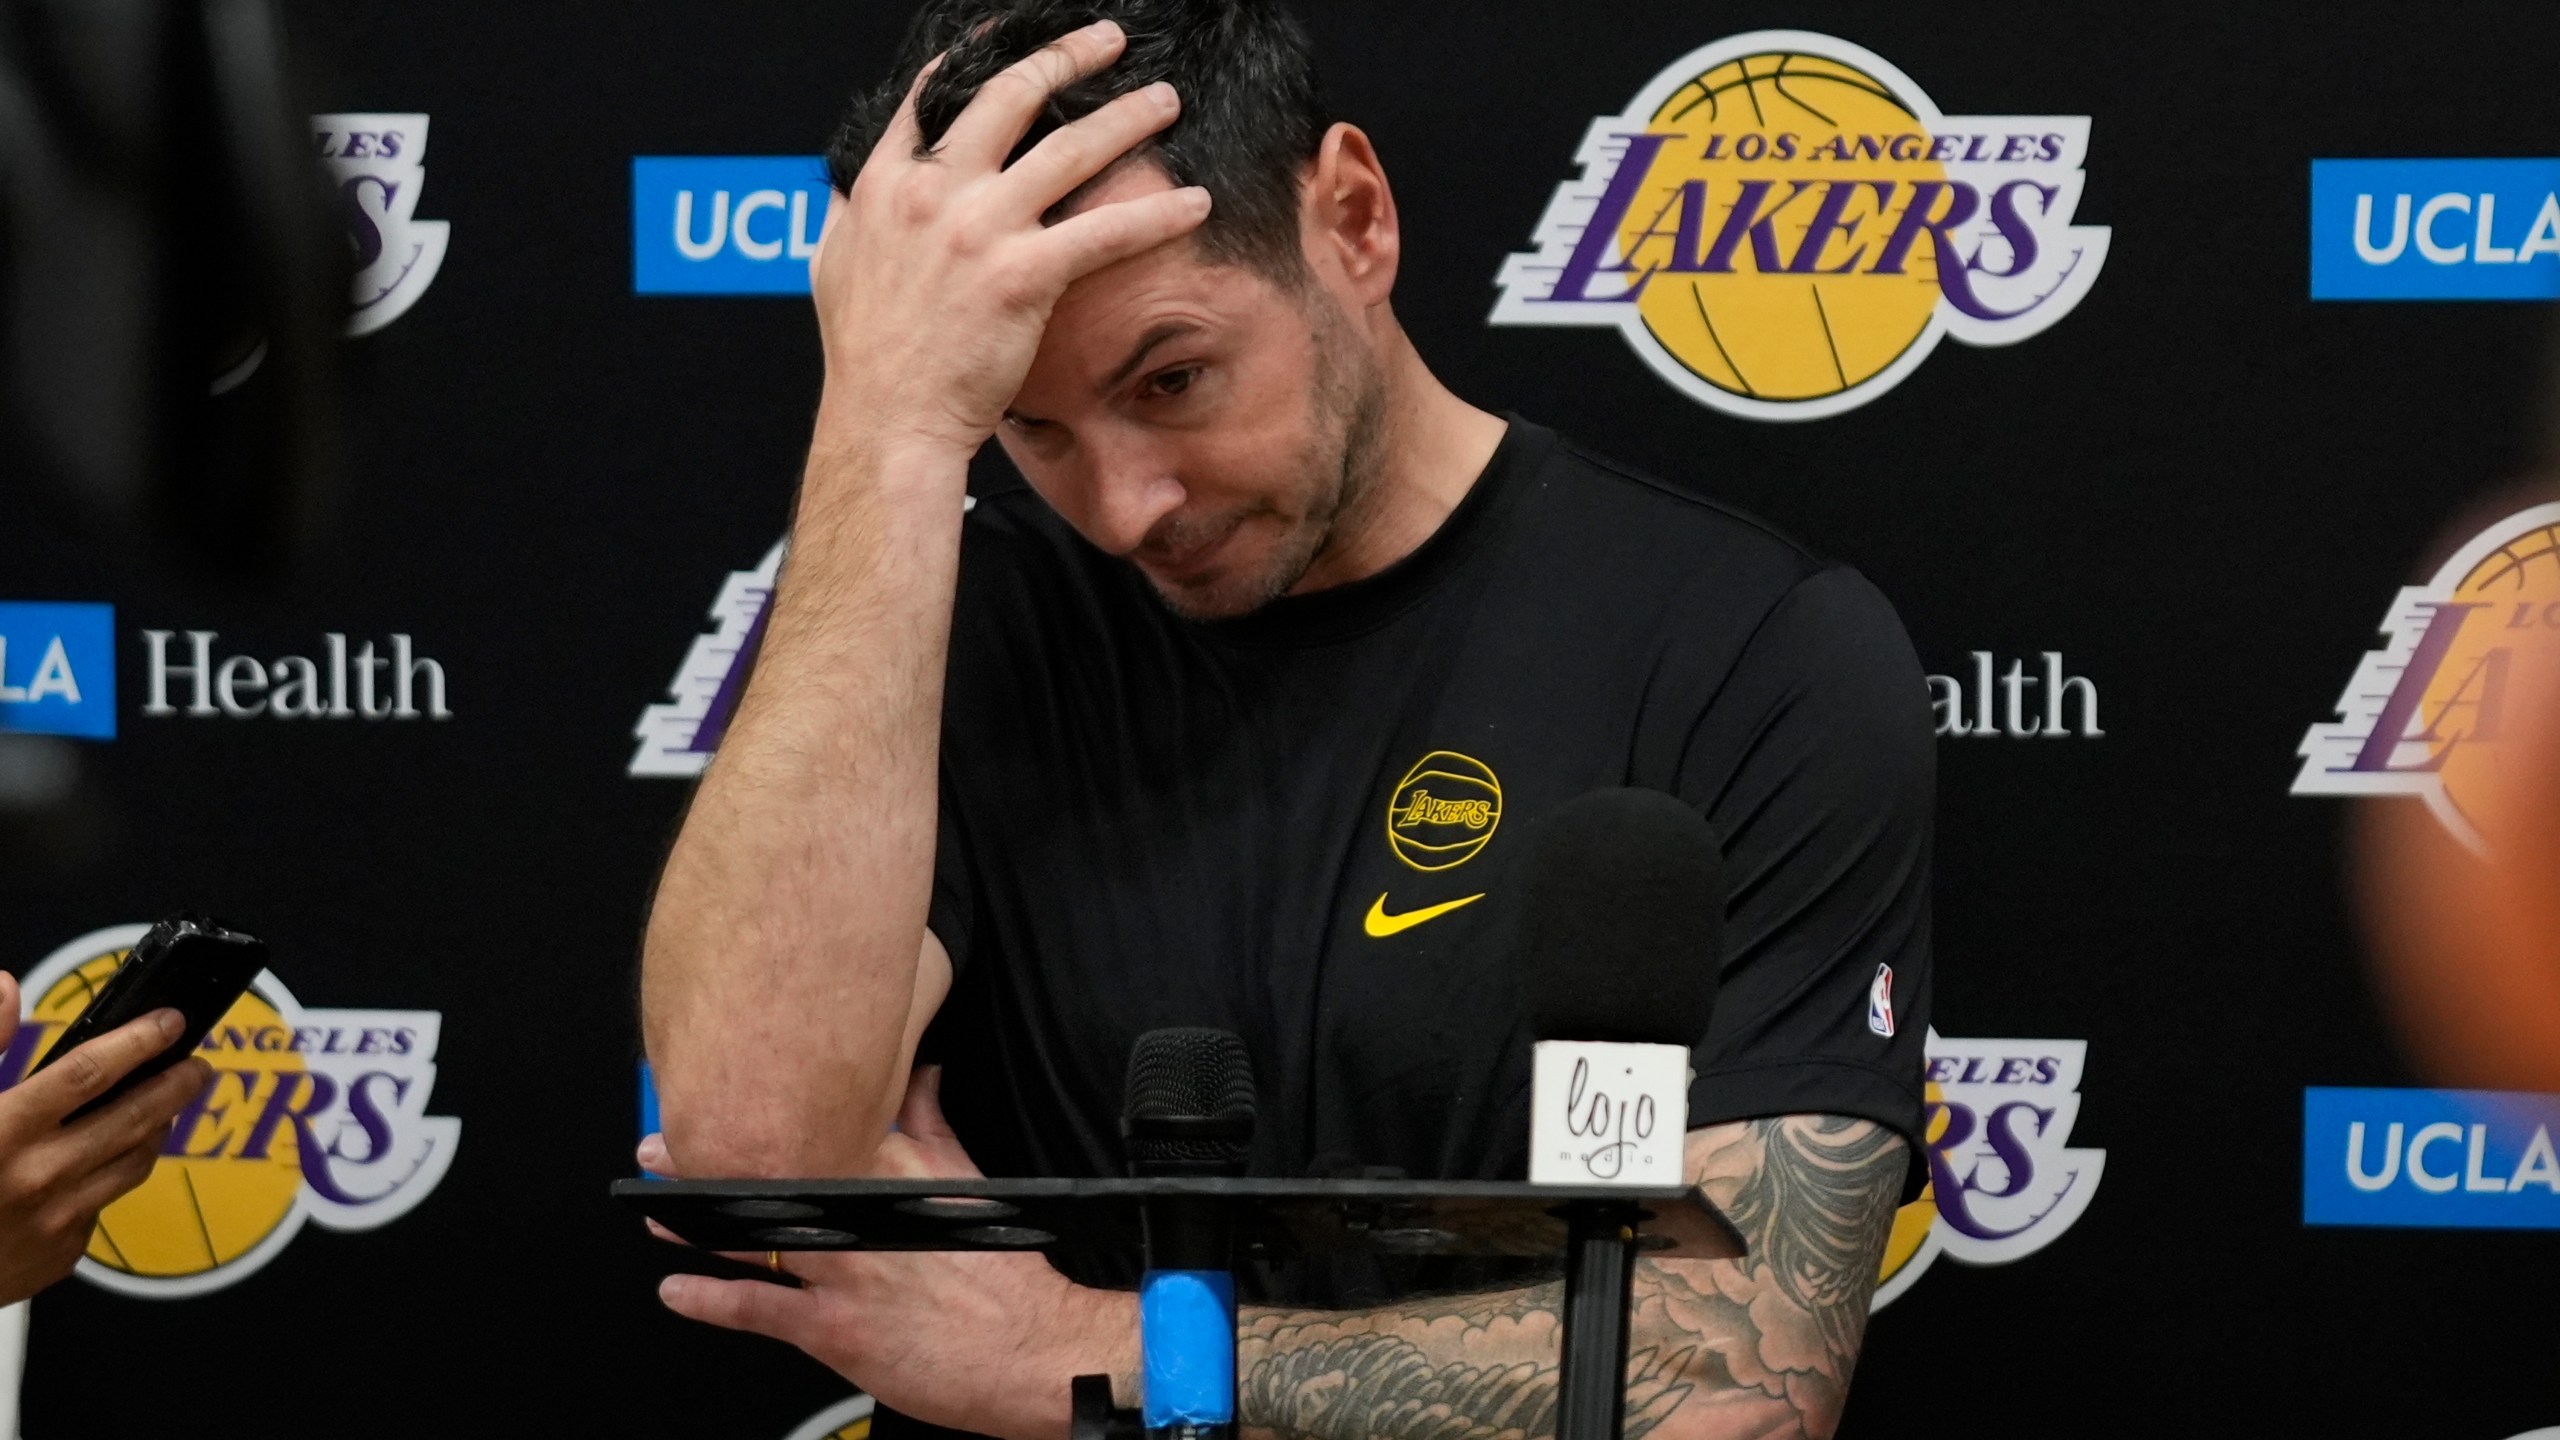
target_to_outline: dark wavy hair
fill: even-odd
[[[930,0],[912,20],[889,77],[854,97],[826,149],[831,178],[839,192],[848,189],[923,66],[937,54],[945,57],[917,98],[924,151],[930,152],[982,85],[1005,68],[1065,34],[1105,18],[1118,22],[1129,41],[1115,63],[1058,91],[1014,152],[1014,159],[1051,131],[1124,94],[1163,79],[1175,85],[1184,107],[1176,122],[1134,152],[1160,166],[1176,185],[1203,185],[1212,194],[1213,210],[1194,238],[1211,261],[1243,264],[1280,281],[1294,282],[1306,273],[1299,231],[1300,184],[1330,122],[1316,78],[1309,39],[1300,21],[1278,0]]]

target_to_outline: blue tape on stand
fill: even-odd
[[[1141,1409],[1143,1424],[1151,1429],[1180,1424],[1215,1425],[1232,1423],[1234,1416],[1236,1327],[1233,1275],[1224,1271],[1159,1270],[1145,1273],[1139,1290],[1143,1357]]]
[[[662,1129],[659,1101],[650,1064],[644,1058],[638,1065],[639,1137],[644,1138]],[[646,1179],[662,1179],[666,1177],[642,1169],[641,1176]]]

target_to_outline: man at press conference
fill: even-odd
[[[826,372],[788,557],[750,684],[665,865],[644,944],[644,1023],[666,1128],[641,1147],[648,1169],[695,1176],[1116,1175],[1121,1071],[1135,1036],[1161,1025],[1219,1026],[1245,1038],[1262,1096],[1252,1173],[1298,1177],[1380,1166],[1421,1178],[1524,1176],[1528,1045],[1497,971],[1500,851],[1545,810],[1596,788],[1640,786],[1687,801],[1722,840],[1728,901],[1718,1009],[1694,1047],[1686,1164],[1749,1243],[1742,1260],[1639,1262],[1626,1401],[1629,1437],[1828,1436],[1837,1427],[1919,1120],[1928,993],[1933,742],[1921,673],[1892,609],[1865,581],[1733,511],[1622,469],[1525,420],[1480,411],[1437,382],[1394,318],[1399,218],[1379,154],[1322,106],[1303,29],[1275,0],[935,0],[882,88],[857,100],[831,151],[838,191],[811,273]],[[1037,1254],[775,1255],[798,1285],[674,1275],[661,1296],[680,1315],[790,1341],[879,1398],[881,1434],[930,1425],[1022,1440],[1066,1434],[1070,1376],[1107,1373],[1127,1404],[1138,1362],[1136,1300],[1113,1265],[1068,1275]],[[1241,1316],[1239,1425],[1288,1437],[1553,1433],[1560,1287],[1551,1281],[1419,1296],[1313,1271],[1276,1280]],[[970,459],[994,435],[1030,487],[964,501]]]

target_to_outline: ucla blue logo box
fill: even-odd
[[[2553,1135],[2560,1130],[2560,1095],[2438,1090],[2313,1088],[2306,1091],[2303,1220],[2306,1225],[2505,1229],[2560,1229],[2560,1152]]]
[[[815,253],[831,190],[821,156],[643,157],[632,161],[634,288],[640,294],[808,294],[808,260]]]
[[[2316,300],[2377,301],[2444,300],[2548,301],[2560,297],[2560,158],[2524,159],[2314,160],[2311,177],[2311,297]]]
[[[113,606],[101,603],[0,602],[0,731],[112,739],[116,733],[115,670],[113,644]]]

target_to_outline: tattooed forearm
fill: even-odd
[[[1792,1116],[1692,1132],[1688,1149],[1691,1176],[1727,1211],[1751,1248],[1740,1262],[1638,1262],[1624,1428],[1628,1440],[1713,1440],[1724,1435],[1827,1438],[1838,1422],[1902,1173],[1903,1141],[1870,1122],[1827,1116]],[[1443,1297],[1361,1312],[1259,1310],[1249,1314],[1239,1343],[1241,1419],[1265,1440],[1537,1440],[1555,1433],[1562,1287],[1551,1284],[1485,1295]]]
[[[1870,1123],[1812,1116],[1780,1123],[1757,1165],[1724,1204],[1728,1217],[1751,1245],[1751,1262],[1783,1288],[1796,1307],[1820,1323],[1827,1351],[1841,1361],[1842,1380],[1858,1348],[1903,1167],[1904,1143],[1898,1135]]]
[[[1263,1359],[1242,1379],[1240,1402],[1248,1424],[1285,1437],[1395,1437],[1399,1440],[1491,1440],[1506,1433],[1533,1437],[1555,1435],[1558,1389],[1555,1365],[1526,1360],[1507,1363],[1441,1362],[1414,1340],[1394,1333],[1343,1336],[1292,1344],[1299,1337],[1284,1330]],[[1625,1440],[1641,1440],[1691,1392],[1682,1368],[1695,1352],[1686,1349],[1668,1357],[1651,1347],[1630,1356]],[[1561,1304],[1558,1287],[1544,1287],[1547,1306]]]

